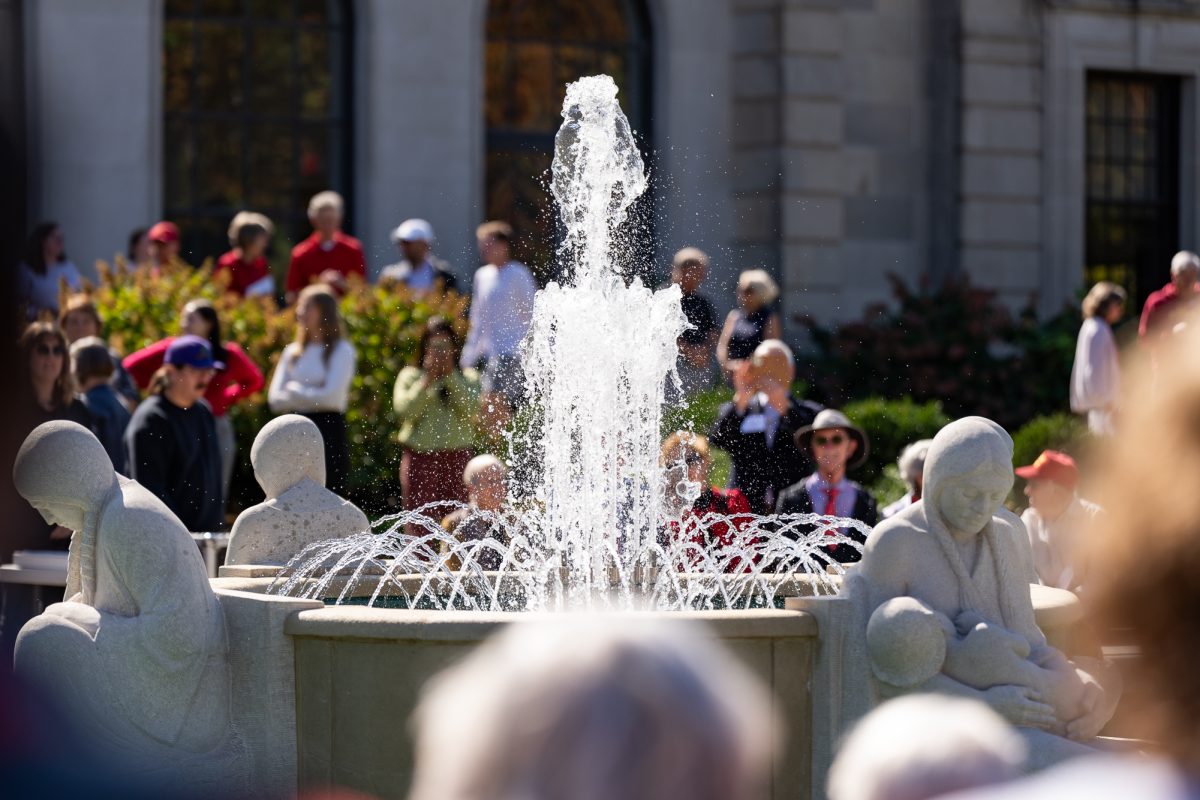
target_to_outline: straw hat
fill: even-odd
[[[869,453],[869,441],[865,432],[860,428],[854,425],[842,412],[832,409],[823,409],[816,417],[813,423],[796,431],[795,440],[799,448],[804,452],[810,452],[811,439],[813,434],[818,431],[844,429],[852,439],[856,441],[858,446],[847,466],[848,469],[858,467],[866,461]]]

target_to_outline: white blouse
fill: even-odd
[[[1117,405],[1120,397],[1120,369],[1116,344],[1110,327],[1106,322],[1093,317],[1085,320],[1079,333],[1070,386],[1070,406],[1075,413],[1083,413],[1093,410],[1103,410]]]
[[[272,412],[281,413],[346,412],[349,390],[355,373],[356,355],[354,347],[344,338],[335,345],[326,363],[324,346],[310,342],[302,351],[296,343],[289,344],[283,352],[273,375],[268,393],[268,402]]]

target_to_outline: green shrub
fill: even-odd
[[[357,372],[351,387],[347,418],[351,457],[348,495],[372,516],[397,509],[399,494],[398,478],[399,450],[394,438],[397,429],[391,403],[394,381],[401,368],[415,359],[422,328],[430,316],[441,315],[455,321],[460,336],[466,333],[465,299],[454,295],[416,298],[401,288],[381,288],[354,281],[340,303],[349,339],[357,349]],[[262,370],[268,384],[283,347],[295,337],[295,315],[266,298],[242,298],[224,291],[223,278],[214,279],[208,264],[198,269],[169,267],[152,277],[146,268],[131,272],[100,265],[100,282],[92,291],[111,345],[126,354],[177,332],[180,308],[190,299],[211,299],[219,313],[225,338],[240,345]],[[230,502],[231,513],[263,499],[249,465],[250,446],[259,429],[273,416],[266,404],[265,389],[237,405],[229,412],[238,439],[238,456]]]
[[[885,479],[887,466],[895,466],[896,461],[906,446],[920,439],[931,438],[950,421],[939,402],[917,403],[910,399],[890,400],[876,397],[847,404],[842,410],[850,420],[866,431],[870,441],[870,450],[867,462],[856,470],[850,477],[868,487],[876,486]],[[894,500],[903,493],[903,482],[900,481],[900,493],[895,493],[894,489],[885,492]],[[892,485],[891,480],[881,484],[886,487]],[[894,481],[901,480],[897,470]]]
[[[1066,453],[1081,462],[1086,460],[1088,446],[1090,441],[1086,424],[1080,417],[1065,413],[1033,418],[1013,434],[1014,452],[1013,459],[1015,467],[1031,465],[1044,450],[1054,450]],[[1028,505],[1023,492],[1025,481],[1017,477],[1009,501],[1010,508],[1022,509]]]

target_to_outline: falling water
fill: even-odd
[[[701,487],[687,480],[685,470],[659,463],[664,390],[674,376],[677,338],[687,327],[677,286],[654,292],[637,279],[622,276],[622,228],[630,208],[647,186],[644,166],[611,77],[587,77],[568,85],[555,147],[551,186],[567,234],[559,252],[564,284],[551,283],[536,296],[532,325],[522,350],[530,402],[541,414],[536,436],[524,444],[540,461],[539,476],[522,501],[501,512],[473,511],[469,521],[485,534],[463,539],[447,533],[418,511],[381,518],[370,532],[313,545],[293,559],[275,589],[286,594],[347,600],[370,586],[370,602],[394,595],[411,607],[507,609],[555,609],[585,607],[730,608],[772,604],[779,591],[803,578],[818,591],[832,589],[825,572],[825,547],[849,540],[846,529],[870,530],[860,522],[811,514],[780,516],[690,514]]]

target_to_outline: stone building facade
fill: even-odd
[[[857,317],[867,304],[889,298],[889,273],[912,283],[963,273],[1017,306],[1034,297],[1041,313],[1054,313],[1090,280],[1115,276],[1142,297],[1165,279],[1170,251],[1195,245],[1200,213],[1197,197],[1197,80],[1200,64],[1200,0],[593,0],[615,14],[638,15],[648,55],[636,78],[646,109],[640,126],[655,175],[654,260],[661,265],[678,246],[697,244],[713,256],[710,295],[727,307],[736,271],[761,264],[779,276],[788,326],[804,313],[826,322]],[[24,188],[12,215],[22,229],[47,216],[61,222],[81,268],[122,248],[126,232],[165,213],[173,149],[164,121],[164,26],[193,0],[0,0],[0,24],[21,33],[15,67],[3,81],[5,163],[25,166],[11,185]],[[348,192],[350,229],[364,241],[375,270],[394,258],[387,231],[405,216],[425,216],[440,234],[439,250],[466,277],[475,264],[472,229],[494,206],[488,183],[490,146],[489,15],[515,4],[483,0],[345,0],[337,5],[349,50],[341,107],[347,109],[344,167],[332,183]],[[304,7],[302,0],[278,0],[279,8]]]

